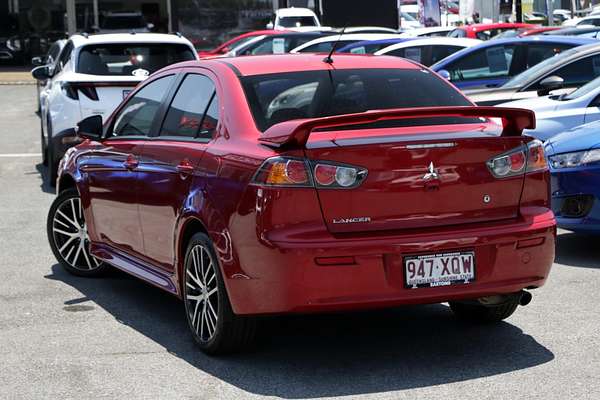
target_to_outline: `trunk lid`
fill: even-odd
[[[332,189],[316,187],[325,223],[331,233],[424,228],[508,219],[517,217],[524,176],[501,179],[495,178],[488,169],[487,161],[499,155],[522,145],[525,140],[520,136],[500,136],[487,132],[484,126],[444,126],[444,132],[431,128],[407,128],[372,130],[347,130],[335,132],[319,132],[312,135],[305,149],[305,155],[310,161],[320,160],[366,168],[369,174],[359,187],[348,189]]]

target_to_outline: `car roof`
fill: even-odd
[[[186,38],[179,35],[173,34],[147,33],[110,33],[112,34],[83,35],[77,34],[70,37],[75,47],[79,47],[91,44],[129,43],[158,43],[181,44],[185,44],[189,45],[190,43]]]
[[[534,28],[539,26],[534,24],[520,23],[490,23],[488,24],[484,23],[479,24],[474,24],[458,27],[456,28],[459,29],[476,32],[494,29],[505,28],[513,28],[530,27]]]
[[[315,14],[312,10],[305,8],[301,8],[291,7],[289,8],[281,8],[276,11],[276,13],[279,17],[300,16],[315,16]]]
[[[387,44],[389,45],[411,41],[420,39],[416,37],[399,37],[391,39],[371,40],[367,40],[351,43],[339,48],[339,51],[344,51],[348,49],[369,45]]]
[[[389,46],[376,52],[375,55],[380,55],[396,49],[410,47],[434,45],[440,45],[457,46],[466,48],[478,45],[483,42],[477,39],[467,38],[439,37],[435,37],[433,38],[417,38],[412,40],[400,42]]]
[[[575,33],[586,33],[595,32],[600,30],[600,27],[578,27],[580,28],[575,27],[572,27],[568,28],[563,28],[556,30],[549,31],[543,34],[546,36],[555,35],[555,36],[568,34]]]
[[[330,42],[334,42],[338,40],[349,40],[372,41],[386,39],[394,39],[399,38],[399,34],[383,33],[352,33],[350,34],[341,34],[343,35],[336,34],[325,36],[306,43],[306,44],[301,47],[307,47],[314,44],[319,43]]]
[[[483,48],[506,44],[530,44],[540,42],[540,43],[571,44],[576,46],[581,46],[598,43],[597,39],[589,38],[584,38],[565,36],[547,36],[537,35],[535,36],[519,37],[491,40],[485,41],[476,46],[469,47],[459,51],[434,64],[431,68],[435,70],[440,67],[461,58],[465,55]]]
[[[249,76],[290,72],[290,73],[306,71],[340,69],[375,69],[379,68],[412,69],[423,69],[420,65],[399,57],[344,54],[336,54],[332,56],[333,64],[326,63],[322,54],[307,53],[293,54],[288,54],[217,58],[199,61],[193,61],[177,64],[179,68],[207,66],[216,63],[225,64],[235,71],[238,76]]]
[[[437,26],[435,27],[428,27],[418,28],[407,30],[402,32],[401,35],[406,36],[415,36],[432,33],[448,31],[447,32],[454,30],[457,27],[447,26]]]

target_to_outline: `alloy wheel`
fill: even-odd
[[[86,225],[81,204],[81,200],[77,197],[66,198],[57,208],[52,221],[52,233],[56,248],[61,257],[68,265],[77,270],[86,271],[91,271],[101,267],[101,262],[90,254],[90,243]]]
[[[209,341],[216,335],[219,311],[218,287],[215,266],[207,249],[203,246],[198,244],[191,248],[186,269],[185,286],[185,298],[189,315],[189,320],[199,339],[204,342]]]

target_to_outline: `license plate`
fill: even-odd
[[[124,99],[130,94],[132,90],[123,90],[122,93],[123,99]]]
[[[405,284],[407,288],[415,288],[444,286],[456,284],[467,284],[475,280],[475,256],[473,251],[467,251],[465,252],[458,252],[434,254],[414,256],[407,256],[403,258],[404,262]]]

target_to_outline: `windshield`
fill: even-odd
[[[535,65],[509,80],[502,87],[506,88],[521,87],[527,84],[538,76],[541,71],[545,71],[547,69],[551,69],[555,66],[561,65],[565,59],[578,52],[577,48],[573,48],[564,51]]]
[[[109,30],[142,28],[147,26],[141,14],[140,16],[135,15],[133,16],[106,16],[101,27],[101,28]]]
[[[415,22],[417,21],[415,17],[416,17],[416,13],[414,17],[410,14],[405,12],[401,12],[401,17],[406,20],[408,21]]]
[[[258,130],[264,131],[275,124],[294,119],[312,118],[364,112],[368,110],[438,106],[470,106],[471,104],[466,98],[436,75],[425,70],[385,69],[354,69],[356,70],[313,71],[260,75],[240,78]],[[419,96],[406,96],[405,93],[419,93]]]
[[[80,51],[77,68],[77,72],[87,74],[99,75],[136,76],[146,76],[170,64],[195,59],[192,49],[188,46],[181,44],[137,44],[113,44],[91,45],[86,46]]]
[[[562,100],[573,100],[586,95],[591,92],[598,88],[600,84],[600,77],[598,77],[593,80],[577,89],[571,93],[566,95],[562,97]]]
[[[310,16],[297,16],[295,17],[280,17],[277,25],[287,28],[292,28],[306,26],[318,26],[314,18]]]

